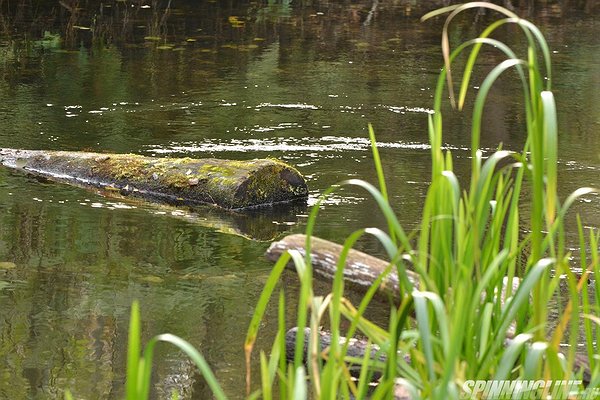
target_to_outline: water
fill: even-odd
[[[89,31],[78,31],[74,47],[55,48],[47,41],[27,50],[7,37],[0,48],[0,141],[2,147],[142,153],[148,155],[234,158],[278,157],[298,167],[308,179],[311,192],[309,206],[327,186],[350,177],[376,181],[367,139],[367,122],[374,124],[395,209],[407,229],[415,228],[430,174],[426,124],[441,58],[439,51],[440,22],[418,23],[422,11],[401,1],[395,6],[384,4],[369,18],[372,2],[360,1],[346,6],[327,3],[264,5],[232,2],[227,5],[186,3],[174,9],[163,27],[152,30],[166,36],[158,42],[144,39],[153,27],[151,9],[141,9],[124,40],[107,47],[90,46]],[[129,307],[133,298],[141,302],[144,339],[166,331],[184,337],[201,350],[232,398],[242,398],[244,388],[243,339],[259,293],[272,266],[262,258],[270,240],[304,229],[308,208],[269,209],[249,214],[223,214],[207,208],[194,213],[101,196],[81,189],[41,181],[1,168],[0,173],[0,280],[8,284],[0,292],[0,398],[23,399],[59,398],[66,387],[82,398],[115,398],[122,397]],[[600,186],[600,92],[600,24],[593,13],[561,16],[555,6],[532,13],[554,49],[555,84],[561,132],[559,139],[561,196],[583,185]],[[326,201],[316,231],[319,236],[339,242],[356,228],[385,225],[367,194],[353,189],[340,191]],[[519,149],[523,141],[523,116],[512,75],[501,81],[486,110],[484,148],[493,149],[501,140],[506,148]],[[162,399],[176,387],[188,398],[209,398],[207,389],[185,357],[170,348],[162,348],[155,369],[155,396]],[[460,175],[468,173],[468,116],[447,111],[444,140],[455,156]],[[589,195],[577,205],[587,226],[600,226],[600,199]],[[268,345],[277,317],[271,312],[264,322],[260,344]],[[470,36],[479,30],[464,20],[453,33]],[[377,255],[383,251],[367,239],[358,246]],[[490,66],[502,58],[489,51],[483,57]],[[61,20],[36,29],[56,32]],[[292,292],[296,282],[291,274],[282,283]]]

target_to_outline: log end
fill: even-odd
[[[235,193],[234,197],[233,208],[246,208],[282,202],[287,202],[308,197],[308,189],[305,178],[294,168],[278,160],[272,159],[264,159],[262,160],[253,160],[248,162],[256,164],[256,168],[251,170],[246,180],[241,183]]]
[[[181,158],[177,159],[153,159],[146,157],[131,155],[118,155],[97,164],[96,175],[109,175],[117,181],[130,181],[149,192],[171,193],[173,197],[187,200],[191,203],[211,203],[227,209],[243,209],[283,202],[288,202],[307,197],[308,191],[306,181],[296,169],[280,161],[271,159],[260,159],[239,161],[235,160]]]

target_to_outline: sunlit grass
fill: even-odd
[[[375,145],[375,133],[370,129],[379,190],[364,181],[348,180],[323,193],[323,199],[340,186],[358,186],[371,194],[387,221],[388,232],[370,228],[353,232],[344,244],[344,253],[364,234],[375,235],[389,255],[391,267],[401,276],[407,267],[420,274],[419,288],[414,288],[403,278],[401,304],[391,306],[388,330],[379,328],[364,318],[365,309],[380,282],[376,282],[357,309],[343,297],[344,254],[340,258],[331,294],[323,298],[314,296],[310,290],[310,261],[292,254],[302,285],[297,327],[307,326],[305,312],[310,311],[312,332],[327,319],[333,343],[324,353],[310,336],[306,367],[312,394],[317,398],[366,397],[366,378],[376,370],[384,374],[371,398],[391,397],[398,377],[406,389],[422,398],[458,398],[462,382],[468,379],[573,379],[581,374],[580,365],[575,365],[579,328],[583,323],[592,376],[590,386],[598,384],[596,335],[598,297],[590,300],[587,285],[587,274],[598,270],[598,231],[584,232],[580,225],[580,262],[585,272],[581,278],[572,273],[572,258],[565,246],[564,221],[566,213],[577,197],[590,193],[593,189],[581,189],[560,203],[557,193],[557,137],[556,108],[551,88],[551,68],[549,48],[538,28],[508,11],[490,3],[471,3],[464,5],[452,6],[427,15],[423,19],[449,13],[443,32],[442,48],[446,65],[439,77],[429,129],[431,147],[432,175],[419,229],[410,236],[402,229],[389,204],[381,160]],[[526,117],[527,141],[521,152],[498,151],[485,158],[479,148],[484,104],[496,80],[508,70],[516,70],[522,85]],[[452,104],[463,109],[472,73],[483,45],[493,46],[507,57],[484,78],[475,97],[472,117],[471,144],[471,174],[468,188],[461,188],[453,170],[452,153],[442,150],[442,99],[448,92]],[[491,24],[478,38],[468,41],[451,50],[447,32],[453,17],[474,7],[485,7],[504,14],[505,18]],[[353,382],[347,373],[346,345],[339,346],[337,339],[358,332],[386,352],[385,365],[364,359],[359,382]],[[521,59],[508,45],[488,37],[497,29],[506,24],[516,24],[521,29],[529,49]],[[548,319],[549,306],[557,296],[561,279],[565,282],[570,300],[559,311],[560,318],[552,329]],[[457,56],[471,50],[463,72],[457,102],[454,96],[452,66]],[[311,213],[307,228],[309,238],[318,217],[318,203]],[[304,367],[298,362],[304,338],[298,334],[294,370]],[[524,189],[528,191],[531,204],[529,215],[522,215]],[[351,327],[346,333],[340,330],[340,318],[350,319]],[[280,374],[279,386],[290,386],[289,375]],[[563,350],[559,347],[568,331],[570,346]],[[515,277],[521,279],[517,288],[508,283]],[[251,328],[248,337],[253,339],[257,332]],[[256,315],[262,315],[264,308],[259,308]],[[270,298],[270,289],[262,294]],[[305,247],[310,250],[310,238]]]

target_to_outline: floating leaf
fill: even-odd
[[[140,278],[142,279],[140,280],[151,283],[157,283],[155,284],[161,283],[165,280],[161,277],[150,275]]]
[[[0,262],[0,269],[4,270],[8,270],[16,268],[16,264],[12,262]]]
[[[144,37],[144,40],[151,41],[160,41],[161,39],[161,37],[155,36],[148,36]]]
[[[245,24],[245,22],[244,21],[239,19],[239,17],[235,16],[230,16],[228,19],[229,22],[233,28],[240,28],[244,26]]]

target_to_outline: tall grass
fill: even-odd
[[[578,262],[585,272],[579,277],[572,273],[572,258],[565,245],[564,220],[569,208],[577,198],[594,191],[590,188],[580,189],[561,202],[557,194],[557,135],[556,108],[552,91],[550,50],[539,28],[506,9],[486,2],[475,2],[446,8],[427,14],[423,20],[448,13],[442,34],[442,48],[445,65],[439,77],[434,100],[434,113],[429,119],[429,137],[431,145],[432,174],[419,229],[410,236],[403,230],[389,203],[383,172],[372,129],[370,133],[379,188],[361,180],[348,180],[326,191],[322,199],[341,186],[357,186],[369,192],[387,219],[388,232],[370,228],[354,232],[344,243],[344,253],[364,234],[376,236],[388,254],[391,267],[402,277],[408,267],[420,275],[419,287],[412,287],[408,279],[400,279],[402,296],[399,305],[391,305],[388,330],[375,326],[364,317],[364,312],[376,289],[375,284],[356,308],[343,297],[344,284],[342,278],[345,257],[342,253],[330,295],[319,297],[312,292],[310,260],[292,251],[282,257],[261,297],[246,343],[247,355],[251,351],[263,313],[285,263],[292,259],[302,283],[296,323],[300,327],[309,326],[315,333],[327,318],[333,342],[329,349],[319,349],[315,334],[310,337],[306,365],[302,363],[303,329],[298,330],[296,352],[293,365],[280,371],[262,387],[276,383],[288,393],[299,384],[306,385],[315,398],[362,398],[367,395],[366,378],[376,371],[384,374],[371,398],[391,398],[400,378],[405,389],[421,398],[458,398],[463,381],[479,379],[574,379],[582,374],[576,355],[580,326],[584,328],[586,355],[590,363],[591,387],[599,382],[597,354],[598,295],[590,300],[586,277],[598,270],[598,231],[579,229],[581,251]],[[478,145],[483,134],[482,115],[488,94],[499,77],[508,70],[515,70],[523,88],[527,138],[521,152],[499,150],[485,158]],[[471,120],[471,174],[468,188],[462,188],[453,170],[453,154],[443,150],[442,101],[447,92],[453,106],[463,109],[480,51],[484,45],[498,49],[507,57],[485,76],[476,95]],[[465,42],[452,50],[449,43],[449,27],[456,16],[470,9],[484,7],[501,14],[502,18],[485,28],[479,37]],[[386,353],[385,364],[364,359],[359,382],[352,381],[347,368],[346,345],[338,345],[338,338],[359,332]],[[497,29],[508,24],[516,25],[523,34],[528,50],[521,59],[508,45],[490,37]],[[558,295],[562,280],[568,291],[568,303],[559,310],[560,319],[553,329],[548,318],[549,306]],[[306,255],[310,253],[310,235],[316,222],[319,208],[318,203],[313,209],[307,225]],[[466,52],[470,52],[462,73],[453,70],[455,58]],[[530,197],[530,214],[521,215],[525,189]],[[341,317],[350,320],[350,328],[343,333],[340,327]],[[453,75],[461,76],[458,93],[455,97]],[[570,346],[561,349],[567,331]],[[308,382],[297,380],[308,375]],[[281,327],[277,338],[285,334]]]
[[[577,277],[572,271],[572,258],[565,244],[565,215],[575,200],[595,190],[583,187],[561,201],[557,194],[557,128],[549,48],[538,28],[507,10],[484,1],[445,8],[423,16],[424,20],[448,13],[443,32],[442,48],[445,62],[437,84],[433,114],[429,119],[429,138],[431,145],[432,174],[418,230],[406,233],[392,210],[372,127],[370,133],[379,188],[361,180],[347,180],[326,190],[312,210],[307,223],[306,256],[289,250],[276,263],[262,293],[248,331],[245,347],[248,370],[246,380],[249,398],[282,399],[392,398],[399,385],[414,398],[450,399],[460,397],[462,384],[467,380],[488,379],[506,380],[527,379],[561,380],[581,378],[583,373],[577,352],[579,338],[583,336],[585,355],[589,363],[588,388],[600,385],[600,364],[598,360],[599,292],[589,293],[587,276],[599,273],[599,230],[585,230],[579,220],[580,251],[577,262],[584,273]],[[387,232],[374,228],[358,229],[346,239],[329,295],[314,295],[310,257],[311,235],[318,220],[319,202],[344,185],[368,191],[387,220]],[[365,312],[383,279],[381,275],[357,305],[344,298],[343,271],[348,250],[364,235],[374,236],[386,251],[390,260],[388,271],[398,273],[401,291],[399,304],[390,304],[388,327],[379,327],[365,318]],[[515,70],[522,85],[528,137],[521,152],[499,150],[486,157],[479,148],[484,104],[495,81],[507,70]],[[471,135],[471,174],[468,187],[461,187],[453,169],[453,154],[443,149],[442,100],[447,93],[453,105],[462,110],[482,46],[493,46],[507,58],[496,66],[481,83],[473,107]],[[128,358],[127,399],[144,399],[148,396],[152,351],[158,340],[175,344],[193,358],[218,399],[226,398],[202,357],[181,339],[165,334],[152,339],[140,359],[138,307],[134,304]],[[292,322],[286,321],[284,289],[278,291],[279,325],[270,353],[260,352],[260,387],[252,389],[250,368],[255,341],[267,306],[278,289],[280,275],[290,260],[295,267],[301,284],[297,311]],[[486,27],[479,36],[451,49],[448,38],[451,22],[458,14],[479,6],[498,12],[503,18]],[[508,45],[490,37],[499,28],[512,23],[521,30],[528,49],[521,59]],[[364,335],[382,357],[353,360],[347,356],[349,343],[340,338]],[[568,302],[559,306],[559,322],[551,325],[547,311],[561,288],[566,286]],[[286,360],[285,333],[289,323],[298,327],[293,363]],[[326,321],[333,337],[329,349],[319,349],[318,329]],[[463,72],[453,70],[455,58],[469,51]],[[353,378],[348,366],[350,361],[361,365],[358,381]],[[416,288],[406,276],[409,268],[421,278]],[[382,375],[375,389],[367,385],[375,372]],[[523,201],[530,201],[530,214],[522,214]],[[454,91],[454,76],[460,76],[458,95]],[[349,321],[349,328],[342,331],[342,319]],[[304,327],[311,328],[310,338],[305,338]],[[525,189],[530,200],[523,200]]]

